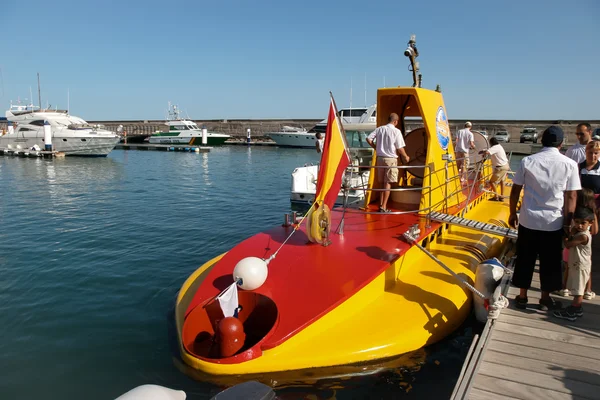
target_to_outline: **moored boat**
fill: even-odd
[[[171,144],[194,145],[203,145],[203,135],[206,134],[206,145],[212,146],[224,144],[230,137],[230,135],[210,132],[206,131],[204,134],[195,122],[185,119],[180,117],[180,112],[177,106],[169,104],[168,118],[165,124],[168,128],[165,131],[157,132],[149,137],[148,142],[152,144]]]
[[[269,374],[276,374],[278,382],[300,376],[324,377],[346,365],[364,369],[440,341],[460,326],[470,312],[472,293],[466,286],[473,282],[476,266],[489,257],[505,258],[510,241],[497,227],[507,228],[508,204],[488,201],[483,186],[492,169],[488,159],[478,162],[467,186],[460,184],[442,93],[420,88],[415,78],[415,86],[378,89],[377,98],[377,126],[385,125],[391,112],[401,116],[400,127],[403,132],[406,119],[420,119],[423,125],[406,135],[407,150],[412,162],[399,168],[404,172],[391,190],[390,212],[379,212],[378,197],[383,191],[376,179],[376,156],[368,160],[369,180],[363,205],[328,210],[327,205],[337,197],[341,179],[340,169],[363,167],[350,161],[343,133],[337,134],[342,125],[332,104],[316,199],[306,219],[275,227],[251,237],[204,264],[188,278],[180,290],[176,304],[176,320],[181,358],[196,377],[217,381],[254,378],[269,381]],[[230,317],[222,304],[222,297],[237,285],[241,288],[236,294],[239,305]],[[230,322],[235,325],[235,340],[226,334]],[[441,215],[454,221],[477,221],[472,223],[438,222]]]
[[[80,118],[69,114],[68,110],[48,109],[41,109],[34,105],[11,104],[10,108],[6,113],[6,117],[9,123],[9,133],[0,136],[0,149],[16,151],[22,151],[34,148],[43,149],[45,145],[44,138],[44,123],[50,126],[53,151],[61,152],[68,156],[107,156],[120,140],[119,136],[105,129],[100,125],[92,125]]]

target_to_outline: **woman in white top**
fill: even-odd
[[[509,171],[509,163],[505,151],[496,138],[492,137],[489,141],[491,146],[488,150],[480,152],[487,154],[491,157],[493,172],[490,181],[491,190],[496,193],[496,185],[500,185],[500,192],[494,196],[491,200],[496,201],[503,201],[504,185],[504,181],[508,171]]]

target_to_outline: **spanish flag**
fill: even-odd
[[[317,180],[317,185],[315,201],[316,208],[321,201],[331,209],[335,203],[341,187],[342,179],[345,170],[350,163],[350,158],[345,133],[337,112],[335,102],[331,94],[331,100],[326,133]]]

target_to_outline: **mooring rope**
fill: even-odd
[[[295,234],[311,211],[314,207],[316,203],[316,201],[314,201],[310,208],[302,218],[296,225],[293,230],[288,236],[285,240],[275,252],[267,259],[264,260],[267,264],[276,257],[278,253],[284,246],[294,234]]]

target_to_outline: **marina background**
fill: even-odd
[[[319,156],[314,150],[229,146],[201,154],[115,150],[106,158],[80,158],[30,159],[11,157],[0,157],[0,223],[0,323],[3,339],[0,343],[0,399],[62,398],[106,399],[115,397],[140,384],[153,383],[187,391],[189,399],[206,399],[218,392],[219,388],[192,380],[175,367],[174,358],[176,351],[171,329],[173,306],[177,292],[188,275],[204,262],[259,231],[282,223],[284,213],[289,211],[290,175],[294,168],[308,162],[318,163]],[[397,398],[447,397],[451,392],[477,326],[469,320],[462,328],[442,342],[407,356],[405,366],[373,376],[324,382],[311,382],[277,390],[282,399],[312,398],[327,399],[348,399],[360,397]]]
[[[284,126],[291,126],[303,128],[309,130],[323,119],[311,119],[291,118],[289,119],[208,119],[204,120],[192,119],[200,127],[205,127],[211,132],[228,134],[232,136],[229,142],[246,141],[246,131],[250,127],[253,140],[269,141],[268,132],[280,132]],[[589,122],[593,128],[600,128],[600,120],[504,120],[500,119],[486,120],[471,119],[473,130],[485,131],[492,136],[498,131],[507,130],[511,136],[511,142],[519,143],[519,135],[524,127],[536,127],[540,136],[544,129],[551,125],[560,125],[567,136],[567,144],[576,143],[575,129],[579,122]],[[99,124],[105,126],[107,130],[115,132],[121,124],[130,138],[139,135],[148,135],[165,129],[165,120],[106,120],[104,121],[87,121],[94,125]],[[455,119],[449,121],[451,130],[455,132],[463,127],[467,119]],[[7,131],[7,122],[0,117],[0,131]],[[413,125],[407,124],[408,130],[414,129],[423,125]]]

